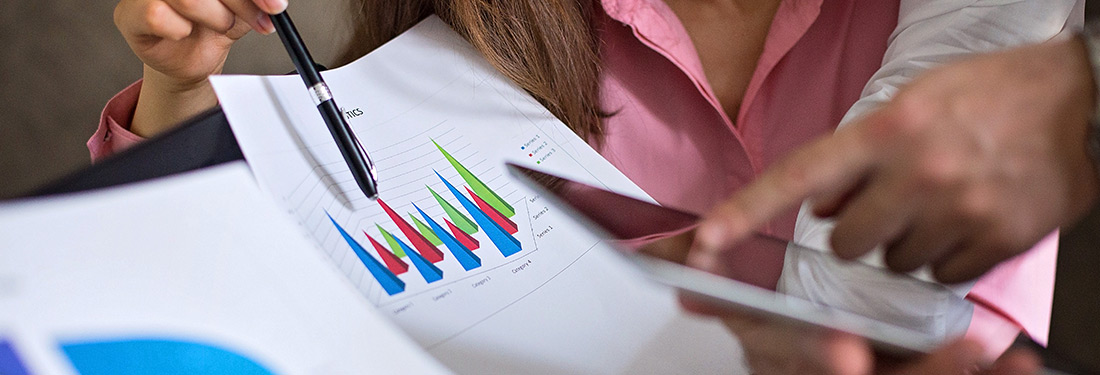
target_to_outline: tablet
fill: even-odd
[[[730,263],[739,263],[720,276],[635,251],[637,245],[666,234],[689,231],[699,219],[698,215],[640,200],[510,163],[506,166],[517,179],[549,200],[550,204],[564,212],[607,243],[651,280],[672,287],[685,294],[711,304],[756,317],[784,322],[809,329],[835,330],[863,337],[880,353],[898,357],[909,357],[930,352],[944,339],[893,323],[812,302],[806,299],[778,292],[766,286],[752,261]],[[801,257],[818,257],[838,269],[852,267],[862,272],[873,272],[891,282],[901,282],[936,293],[954,296],[945,287],[908,276],[837,258],[830,253],[808,248],[762,234],[755,234],[730,250],[731,257],[771,255],[782,257],[792,251]]]

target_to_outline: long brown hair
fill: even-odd
[[[341,59],[343,64],[360,57],[390,40],[433,13],[438,15],[483,54],[492,65],[527,91],[582,138],[598,141],[602,133],[600,121],[602,112],[599,105],[599,50],[593,23],[594,0],[353,0],[352,5],[355,31]]]

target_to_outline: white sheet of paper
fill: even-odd
[[[183,352],[196,349],[196,343],[247,358],[275,374],[337,374],[449,373],[361,298],[307,237],[258,187],[243,162],[101,192],[0,205],[0,336],[0,363],[11,348],[31,374],[83,374],[127,373],[106,343],[137,339],[188,345]],[[145,367],[140,373],[164,373],[155,369],[162,345],[130,345],[131,354],[146,354],[131,361]],[[201,372],[263,374],[244,370],[209,367]],[[218,366],[212,357],[202,357],[189,363]],[[84,358],[70,353],[76,347],[84,348]]]
[[[293,214],[366,298],[451,369],[468,373],[561,372],[565,373],[676,372],[729,373],[741,368],[735,340],[716,322],[687,317],[679,308],[672,291],[649,284],[597,241],[506,174],[502,163],[512,161],[648,200],[647,195],[510,80],[495,71],[474,49],[438,18],[432,17],[355,63],[323,74],[351,126],[377,165],[380,197],[400,219],[395,219],[359,191],[299,77],[219,76],[211,79],[231,126],[258,180]],[[461,200],[475,201],[473,193],[489,203],[493,194],[502,198],[496,210],[508,220],[478,221],[476,211],[492,216],[483,206],[465,207]],[[471,233],[480,247],[471,251],[478,262],[443,238],[460,237],[456,231]],[[398,259],[397,249],[403,249],[406,270],[381,265],[386,252]],[[365,250],[358,255],[333,222]],[[478,192],[478,182],[458,172],[463,167],[488,187]],[[461,222],[476,224],[476,231],[451,227]],[[514,234],[491,236],[514,223]],[[416,243],[429,241],[432,233],[440,239],[434,247]],[[383,230],[408,246],[386,241]],[[454,207],[461,215],[446,212],[445,203]]]

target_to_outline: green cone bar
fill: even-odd
[[[433,140],[432,141],[449,162],[459,173],[463,179],[472,189],[476,193],[491,206],[508,218],[513,217],[515,213],[514,209],[497,194],[475,176]]]
[[[376,224],[377,229],[381,232],[382,235],[393,251],[395,256],[402,258],[407,257],[403,249],[393,236],[393,235],[381,227],[380,225]]]
[[[439,237],[435,233],[432,229],[425,224],[410,213],[409,212],[409,217],[411,218],[418,230],[428,241],[434,245],[439,246],[444,244]]]
[[[428,186],[426,186],[430,192],[446,213],[456,227],[468,234],[473,234],[478,232],[478,227],[471,219],[462,213]]]

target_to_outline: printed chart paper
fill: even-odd
[[[0,374],[71,374],[94,375],[166,374],[304,374],[308,375],[371,374],[441,374],[449,372],[365,301],[295,224],[259,189],[245,164],[237,163],[165,179],[93,193],[0,205],[0,310]]]
[[[702,371],[726,371],[737,363],[734,341],[720,326],[682,315],[671,291],[647,283],[593,237],[506,174],[503,162],[512,161],[637,197],[650,198],[522,90],[494,70],[473,48],[434,16],[359,61],[324,74],[343,113],[377,165],[380,199],[372,202],[361,194],[299,77],[224,76],[211,78],[225,112],[257,179],[294,216],[369,301],[449,367],[460,372],[599,372],[682,370],[698,365]]]

